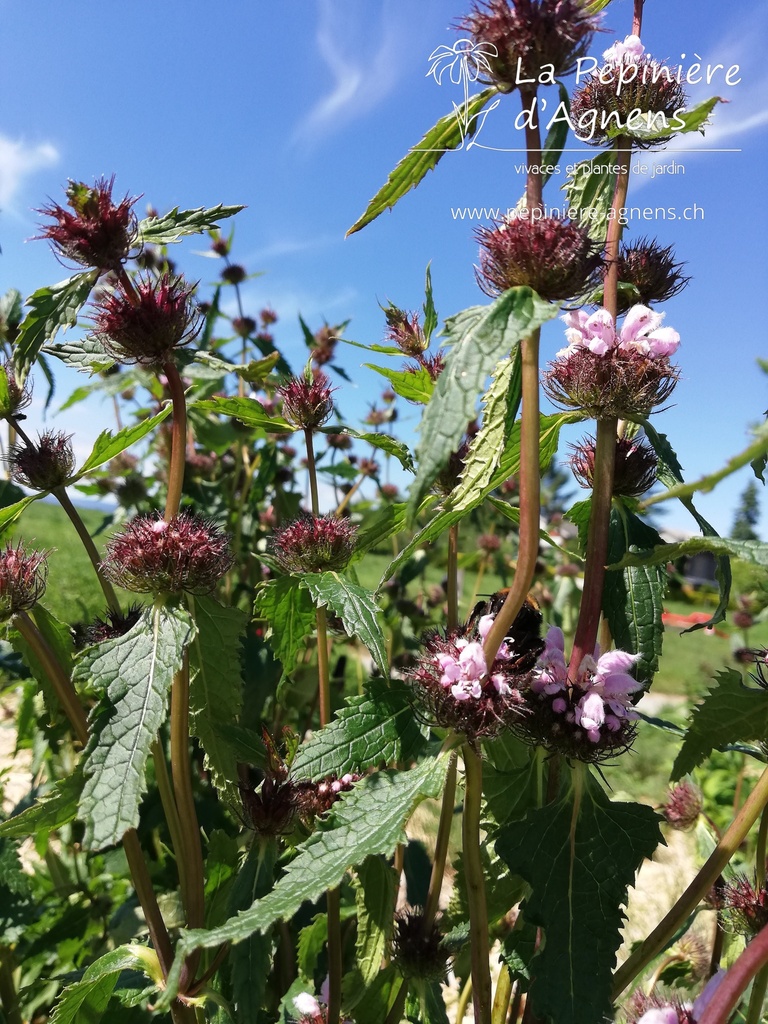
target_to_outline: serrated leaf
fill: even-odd
[[[188,597],[189,605],[197,630],[189,649],[191,674],[190,687],[190,731],[201,743],[214,784],[224,798],[236,806],[239,795],[237,784],[237,758],[233,747],[227,740],[227,726],[236,723],[242,704],[241,646],[248,620],[246,613],[235,607],[224,607],[211,597]]]
[[[412,370],[396,370],[368,363],[362,364],[384,377],[388,380],[393,391],[398,395],[408,401],[427,405],[433,393],[435,384],[427,369],[423,367],[419,367]]]
[[[559,162],[568,136],[569,126],[567,118],[557,118],[550,128],[546,136],[540,162],[543,168],[556,168]],[[558,82],[559,103],[561,108],[570,114],[570,101],[568,91],[562,82]],[[545,171],[542,176],[542,186],[546,184],[552,176],[552,171]]]
[[[482,109],[497,92],[494,86],[471,97],[451,113],[443,117],[429,130],[416,147],[410,150],[389,175],[386,183],[372,199],[363,215],[354,223],[347,233],[349,235],[363,228],[387,209],[391,208],[411,189],[417,186],[427,173],[435,167],[445,152],[459,148],[467,137],[474,135],[478,125],[478,115]]]
[[[382,858],[377,856],[367,858],[357,869],[357,881],[354,888],[357,911],[356,956],[357,966],[364,984],[369,985],[379,972],[392,934],[394,922],[393,917],[398,887],[398,876],[391,865]]]
[[[449,1019],[446,1010],[442,992],[442,987],[438,981],[414,981],[409,988],[405,1006],[404,1019],[409,1024],[448,1024]]]
[[[56,782],[51,793],[39,802],[0,824],[0,837],[24,838],[34,835],[41,830],[51,833],[76,818],[79,798],[84,782],[81,772],[77,769],[72,774]]]
[[[83,464],[77,471],[73,479],[82,477],[108,462],[113,458],[147,435],[170,415],[173,406],[169,404],[156,415],[131,426],[123,428],[114,434],[109,430],[105,430],[99,435],[89,456]]]
[[[33,502],[40,499],[45,496],[47,492],[40,492],[30,495],[13,504],[0,509],[0,534],[16,522],[23,512],[25,508]]]
[[[161,217],[149,217],[139,222],[137,233],[137,244],[165,245],[179,241],[184,236],[201,233],[216,229],[219,221],[229,218],[244,209],[244,206],[226,206],[219,204],[211,208],[199,208],[181,211],[177,207]]]
[[[268,415],[263,406],[255,399],[236,397],[217,397],[212,399],[195,402],[191,408],[224,416],[230,416],[250,427],[263,429],[270,433],[293,433],[298,429],[280,417]]]
[[[768,567],[768,544],[761,541],[743,541],[715,536],[710,537],[692,537],[684,541],[673,543],[662,542],[649,550],[635,553],[631,552],[624,555],[623,559],[608,568],[623,568],[627,566],[658,565],[705,551],[718,555],[732,556],[748,563],[763,567]]]
[[[332,774],[341,776],[349,772],[362,772],[370,768],[397,762],[409,763],[423,748],[424,740],[413,711],[412,696],[408,689],[395,681],[387,685],[383,680],[369,680],[366,695],[351,697],[329,725],[317,732],[299,747],[291,768],[292,779],[301,780],[318,780]]]
[[[508,290],[488,306],[472,307],[446,320],[445,335],[451,347],[420,425],[420,440],[417,451],[418,474],[411,488],[409,503],[412,515],[426,491],[457,448],[469,422],[476,416],[477,395],[484,393],[486,380],[501,360],[515,355],[520,340],[557,314],[557,307],[541,299],[529,287],[516,287]]]
[[[57,344],[50,344],[43,347],[42,351],[57,358],[72,368],[82,371],[87,370],[91,375],[108,370],[115,364],[115,360],[107,354],[100,342],[89,334],[82,338]]]
[[[702,763],[716,748],[746,740],[764,741],[768,739],[768,692],[762,689],[745,686],[740,674],[732,669],[724,669],[716,674],[717,685],[708,691],[701,702],[694,707],[684,739],[673,766],[672,779],[676,781]]]
[[[613,149],[579,163],[561,188],[565,193],[571,217],[585,228],[592,239],[604,242],[608,224],[608,218],[615,190],[616,174],[607,172],[607,168],[616,163],[616,155]]]
[[[638,868],[662,840],[656,813],[646,805],[610,802],[598,785],[587,777],[566,798],[530,812],[525,818],[501,829],[495,847],[512,871],[522,876],[533,887],[524,907],[527,921],[544,929],[544,945],[531,964],[532,978],[529,994],[535,1015],[565,1024],[592,1024],[611,1015],[611,979],[624,916],[622,908]],[[584,765],[576,769],[586,775]]]
[[[403,979],[391,964],[382,968],[368,986],[364,985],[360,975],[355,969],[349,972],[342,978],[342,1007],[344,1012],[359,1021],[364,1021],[368,1024],[386,1024],[386,1019]]]
[[[346,434],[372,446],[396,458],[405,471],[414,472],[413,460],[407,445],[388,434],[377,432],[361,432],[345,427],[341,432]]]
[[[269,934],[254,933],[233,948],[229,955],[237,1024],[251,1024],[259,1019],[272,961],[272,943]],[[273,885],[278,849],[275,840],[256,839],[239,871],[231,895],[229,909],[230,915],[246,910],[269,892]]]
[[[538,936],[537,929],[525,920],[521,912],[515,923],[513,930],[506,935],[502,941],[500,957],[509,970],[513,981],[517,981],[526,992],[530,980],[532,963],[538,946]]]
[[[315,628],[316,616],[310,596],[300,585],[300,578],[292,576],[282,576],[270,580],[260,586],[255,596],[255,608],[258,615],[269,623],[271,630],[268,642],[276,657],[281,663],[285,672],[290,673],[293,669],[297,654],[303,649],[305,641]]]
[[[257,931],[264,931],[279,919],[290,920],[304,902],[315,902],[328,890],[338,886],[349,868],[360,864],[369,856],[391,856],[397,844],[405,840],[404,826],[415,808],[423,799],[438,797],[446,776],[448,757],[442,756],[404,772],[381,772],[364,778],[335,804],[328,818],[321,821],[316,831],[298,847],[296,855],[273,890],[246,911],[237,915],[220,927],[209,931],[196,930],[183,933],[176,950],[176,955],[162,1002],[165,1006],[176,994],[182,962],[194,949],[215,947],[225,942],[239,943]],[[360,821],[366,821],[366,828],[360,829]]]
[[[85,752],[84,772],[86,780],[79,808],[79,816],[85,823],[85,849],[98,850],[118,843],[126,830],[138,826],[140,800],[146,788],[145,768],[151,745],[166,715],[166,700],[174,673],[181,665],[184,648],[194,634],[194,626],[187,612],[182,609],[156,604],[144,612],[134,627],[125,635],[84,650],[76,665],[75,680],[88,681],[104,696],[90,718],[91,737]]]
[[[156,954],[150,949],[137,945],[130,945],[113,950],[100,958],[86,969],[81,980],[65,988],[49,1020],[51,1024],[96,1024],[102,1019],[114,990],[120,973],[125,970],[138,971],[148,976],[155,982],[159,981],[159,971],[156,966]]]
[[[14,348],[14,366],[19,381],[23,383],[45,342],[50,342],[62,327],[72,326],[76,323],[78,314],[88,297],[98,275],[98,270],[89,270],[75,275],[54,285],[38,289],[27,300],[29,310],[21,324]]]
[[[430,342],[432,335],[438,324],[438,317],[434,303],[431,273],[431,264],[428,263],[425,274],[425,300],[422,308],[424,315],[422,330],[427,344]]]
[[[658,667],[663,641],[663,601],[667,585],[667,575],[664,567],[642,566],[607,572],[605,582],[602,606],[617,648],[640,656],[635,668],[635,677],[648,688]],[[636,550],[642,550],[663,542],[655,529],[644,523],[629,510],[616,503],[611,512],[609,528],[608,562],[618,563],[626,554]]]
[[[378,616],[378,609],[373,598],[373,593],[347,579],[335,571],[315,574],[308,574],[300,578],[300,586],[307,589],[316,605],[329,607],[342,621],[345,630],[349,636],[357,636],[369,650],[382,674],[387,675],[389,670],[386,644]]]
[[[299,932],[297,947],[297,961],[299,973],[310,984],[314,984],[314,977],[320,955],[325,948],[328,936],[327,919],[327,914],[319,913],[314,916],[311,923]]]
[[[647,141],[667,137],[671,134],[684,134],[698,130],[703,131],[717,103],[724,102],[720,96],[714,96],[698,104],[689,110],[665,119],[665,126],[657,128],[655,119],[659,116],[652,113],[639,115],[640,117],[649,119],[645,122],[652,125],[651,129],[638,128],[635,122],[631,123],[631,136]],[[613,137],[622,131],[612,126],[607,133],[609,137]],[[671,126],[672,119],[676,122],[683,121],[683,127]]]

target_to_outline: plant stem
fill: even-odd
[[[540,430],[539,399],[539,351],[540,331],[538,327],[532,334],[521,341],[521,390],[522,396],[520,470],[520,516],[518,557],[514,579],[503,606],[495,618],[483,645],[487,665],[492,665],[500,646],[523,605],[534,577],[539,548],[540,514],[540,477],[539,452]]]
[[[616,139],[615,150],[616,154],[615,161],[619,168],[612,203],[612,214],[608,229],[604,256],[606,264],[604,283],[603,305],[616,320],[618,308],[618,289],[619,267],[618,261],[621,237],[623,229],[621,211],[626,207],[630,168],[631,144],[625,137],[621,136]]]
[[[752,978],[768,965],[768,926],[765,926],[747,946],[724,976],[703,1013],[698,1019],[698,1024],[724,1024],[728,1021]],[[755,1018],[748,1017],[748,1024],[752,1024],[752,1020],[759,1020],[759,1015]],[[757,998],[753,989],[753,998]],[[750,1000],[750,1011],[753,1006]],[[758,985],[759,978],[754,985]]]
[[[509,1024],[516,1024],[520,1015],[520,1009],[522,1002],[523,994],[522,989],[519,983],[516,983],[514,993],[508,1018]]]
[[[112,585],[103,575],[101,558],[93,540],[80,515],[67,494],[64,487],[58,487],[52,492],[69,518],[77,533],[86,551],[95,571],[109,608],[113,612],[120,614],[120,605]]]
[[[173,962],[173,952],[169,935],[160,911],[137,834],[134,829],[130,829],[122,836],[122,842],[137,897],[144,913],[151,940],[157,955],[163,974],[166,978]]]
[[[465,792],[463,822],[463,855],[470,923],[471,969],[472,977],[474,1017],[476,1024],[491,1024],[491,990],[489,932],[484,877],[480,846],[480,830],[482,787],[482,763],[479,753],[468,743],[461,748],[465,769]]]
[[[534,214],[543,214],[543,178],[540,168],[542,163],[541,138],[538,118],[534,112],[533,118],[526,118],[525,133],[527,156],[526,203],[529,218]],[[524,111],[530,109],[537,99],[536,90],[521,90],[521,102]]]
[[[497,984],[493,1003],[492,1018],[492,1024],[505,1024],[510,1004],[512,993],[512,983],[509,969],[503,963]]]
[[[762,812],[756,845],[755,860],[756,889],[761,889],[765,885],[766,875],[766,846],[768,839],[768,805]]]
[[[316,464],[314,455],[313,438],[313,431],[309,428],[305,428],[304,432],[307,455],[307,465],[309,481],[311,506],[312,514],[316,516],[319,515],[319,503],[317,479]]]
[[[386,1017],[385,1024],[401,1024],[403,1014],[408,990],[408,983],[407,979],[402,979],[401,984],[394,1001]]]
[[[470,976],[467,980],[462,990],[457,1004],[456,1019],[456,1024],[462,1024],[465,1017],[466,1013],[472,993],[472,977]]]
[[[760,1024],[762,1017],[762,1012],[768,987],[768,964],[759,970],[754,980],[746,1017],[745,1024]]]
[[[661,922],[615,973],[613,988],[613,999],[617,998],[632,981],[664,947],[669,939],[693,911],[702,897],[707,893],[739,847],[761,813],[768,803],[768,767],[761,776],[752,792],[718,843],[715,849],[688,887]]]
[[[152,747],[152,756],[155,769],[155,777],[159,795],[168,827],[179,874],[180,890],[183,893],[187,891],[188,882],[186,878],[186,861],[181,853],[183,846],[183,834],[182,827],[165,758],[165,754],[160,741],[156,738]]]
[[[644,4],[645,0],[634,0],[634,8],[632,30],[632,34],[639,37],[641,33]]]
[[[609,537],[610,513],[612,505],[616,442],[617,417],[597,421],[592,500],[586,551],[583,594],[569,668],[569,679],[577,679],[582,661],[585,655],[593,656],[600,621]]]
[[[191,777],[191,765],[189,749],[189,666],[188,655],[185,650],[181,669],[174,674],[171,695],[171,713],[170,722],[171,744],[171,771],[173,790],[179,819],[181,848],[177,852],[177,860],[184,860],[184,869],[179,874],[184,877],[185,883],[181,891],[188,928],[201,928],[204,923],[204,877],[201,838],[194,802]]]
[[[175,364],[168,360],[162,368],[167,380],[173,407],[172,417],[171,452],[168,469],[168,485],[164,518],[167,523],[178,513],[182,494],[186,459],[187,429],[186,400],[183,384]]]
[[[424,931],[428,932],[434,922],[438,909],[454,813],[457,778],[457,755],[455,751],[450,758],[443,795],[434,857],[427,898],[424,911]]]
[[[459,622],[458,574],[459,524],[454,524],[449,528],[448,543],[447,578],[447,628],[449,632],[457,630]]]
[[[24,1024],[22,1015],[18,1000],[18,995],[14,979],[13,952],[7,947],[1,947],[0,952],[0,1006],[7,1024]]]
[[[328,972],[329,982],[327,1020],[328,1024],[339,1024],[341,1008],[341,983],[343,972],[342,949],[340,917],[340,893],[338,887],[328,890],[326,897],[326,904],[328,923]]]

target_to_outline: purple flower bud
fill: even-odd
[[[6,622],[19,612],[31,609],[40,599],[45,591],[47,579],[47,553],[42,551],[33,551],[27,552],[21,542],[14,547],[9,541],[4,550],[0,552],[0,622]]]
[[[316,516],[305,513],[275,534],[274,543],[274,555],[283,570],[289,573],[309,573],[340,570],[346,567],[353,553],[356,528],[347,518],[338,518],[332,515]]]
[[[333,411],[332,387],[329,379],[321,370],[314,373],[299,377],[292,377],[288,382],[277,389],[277,395],[282,401],[282,413],[284,418],[295,427],[302,429],[315,429],[323,425],[330,417]]]
[[[9,452],[8,461],[13,479],[25,486],[40,491],[49,491],[66,484],[75,470],[75,458],[71,443],[71,436],[60,432],[48,431],[38,436],[37,444],[13,446]]]
[[[668,824],[676,830],[687,831],[694,827],[701,813],[703,805],[703,795],[699,787],[689,781],[683,781],[676,784],[669,793],[666,803],[662,806],[662,812]]]

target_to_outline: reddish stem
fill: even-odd
[[[644,4],[645,0],[634,0],[634,9],[632,29],[632,34],[640,37],[641,33]]]
[[[541,172],[541,165],[542,159],[540,130],[536,107],[537,94],[536,90],[528,91],[521,91],[521,100],[524,111],[532,110],[532,125],[526,116],[525,131],[527,168],[526,189],[526,206],[529,218],[534,212],[538,215],[543,214],[543,176]]]
[[[175,364],[169,361],[162,367],[167,379],[173,407],[173,417],[171,437],[171,453],[168,472],[168,486],[164,519],[167,523],[178,513],[182,495],[186,457],[187,424],[186,409],[186,400],[183,384]]]
[[[708,1005],[698,1020],[698,1024],[726,1024],[750,982],[760,969],[768,963],[768,926],[765,926],[750,943],[727,972],[716,989]]]

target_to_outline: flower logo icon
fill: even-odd
[[[470,38],[463,38],[456,41],[452,47],[442,45],[433,50],[429,58],[431,63],[426,77],[431,75],[440,86],[447,71],[451,83],[463,85],[464,101],[462,106],[457,106],[454,102],[454,108],[464,140],[469,132],[469,82],[476,82],[482,74],[490,74],[491,70],[488,58],[498,57],[498,50],[493,44],[485,42],[474,43]]]

